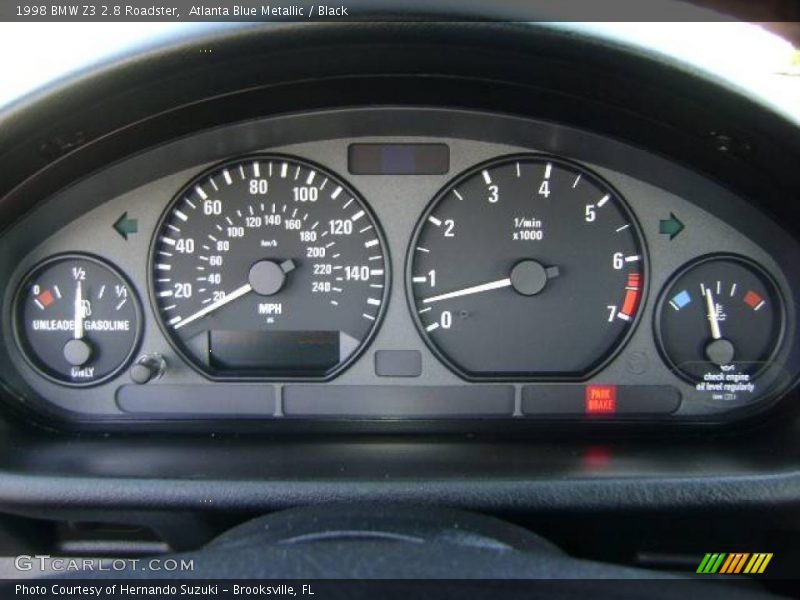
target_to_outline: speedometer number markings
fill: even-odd
[[[178,348],[202,371],[213,376],[292,377],[324,377],[344,366],[369,339],[382,312],[386,287],[384,244],[367,206],[343,183],[324,189],[335,176],[296,159],[265,157],[224,166],[190,184],[167,211],[154,244],[154,295],[168,332]]]

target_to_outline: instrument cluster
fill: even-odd
[[[387,134],[268,144],[276,120],[245,124],[250,147],[206,142],[236,139],[234,127],[200,134],[116,165],[48,200],[4,236],[6,250],[4,311],[6,364],[1,375],[15,393],[36,408],[78,421],[263,419],[274,423],[292,420],[488,420],[721,421],[768,406],[790,390],[800,369],[795,325],[798,243],[747,201],[677,165],[649,156],[650,169],[641,168],[645,151],[569,129],[576,143],[553,147],[551,134],[565,127],[486,115],[508,139],[482,139],[476,136]],[[104,197],[105,182],[124,172],[146,173],[149,165],[157,175]],[[195,156],[186,148],[231,146],[221,155]]]

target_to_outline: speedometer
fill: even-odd
[[[203,373],[213,377],[282,378],[331,376],[349,364],[367,344],[383,314],[388,288],[388,265],[385,242],[374,216],[359,195],[334,173],[293,157],[272,155],[246,158],[220,166],[190,182],[169,206],[159,226],[151,252],[151,289],[164,329],[178,351]]]
[[[443,360],[464,376],[478,378],[584,378],[605,362],[626,338],[635,323],[645,284],[646,260],[637,223],[621,196],[599,177],[577,164],[546,156],[524,155],[500,158],[470,170],[440,192],[421,219],[410,248],[407,275],[410,303],[422,336]]]

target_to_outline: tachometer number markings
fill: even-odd
[[[441,191],[420,221],[409,252],[408,290],[421,333],[436,352],[459,372],[476,377],[559,375],[581,377],[607,359],[629,333],[641,305],[646,265],[643,247],[632,217],[623,201],[601,178],[569,162],[537,156],[501,158],[467,172]]]

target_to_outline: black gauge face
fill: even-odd
[[[383,313],[388,284],[388,264],[384,242],[374,217],[356,193],[332,173],[293,158],[263,155],[224,165],[190,183],[167,210],[154,241],[151,270],[153,294],[166,332],[181,352],[204,373],[219,377],[327,377],[351,361],[369,340]]]
[[[140,329],[140,309],[134,293],[123,277],[111,266],[94,258],[82,255],[65,255],[47,261],[36,267],[23,281],[16,300],[16,318],[17,336],[28,361],[44,375],[62,384],[81,386],[96,384],[112,376],[127,364],[136,347]]]
[[[546,157],[528,155],[503,158],[478,167],[460,177],[439,194],[421,220],[410,249],[407,275],[411,302],[421,334],[446,362],[468,377],[583,377],[606,360],[625,338],[634,323],[644,290],[646,259],[636,223],[619,195],[599,178],[581,167]]]
[[[783,308],[777,288],[763,271],[750,261],[738,257],[727,256],[702,259],[683,269],[666,288],[661,298],[657,320],[657,337],[663,353],[671,367],[693,383],[705,382],[707,386],[719,385],[722,391],[725,384],[750,384],[750,379],[767,366],[780,340],[783,327]]]

